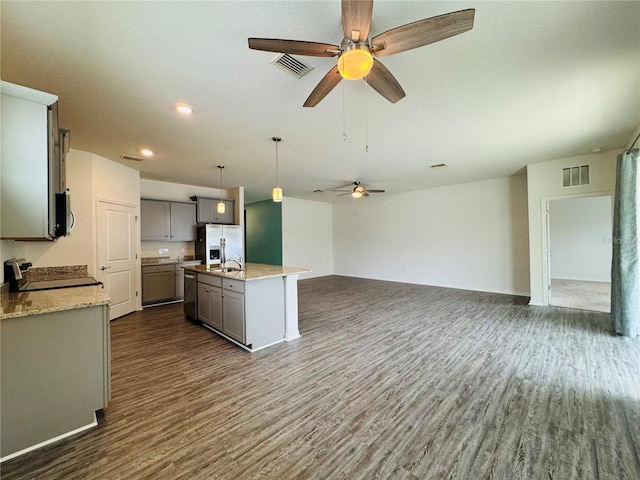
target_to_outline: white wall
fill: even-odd
[[[526,177],[520,176],[436,188],[393,195],[385,194],[338,203],[333,205],[334,257],[334,274],[493,292],[529,295],[526,188]]]
[[[551,278],[560,279],[607,282],[611,281],[612,233],[612,199],[608,196],[597,196],[550,201],[550,232],[551,262]]]
[[[232,198],[227,192],[227,190],[222,190],[215,188],[204,187],[145,179],[140,179],[140,188],[141,198],[155,199],[182,202],[190,202],[190,196],[198,196],[210,198],[222,198],[227,199]]]
[[[299,275],[301,279],[329,275],[333,273],[333,242],[332,219],[332,204],[284,197],[282,204],[282,263],[286,266],[310,268],[313,272]]]
[[[548,305],[548,292],[547,288],[548,270],[546,257],[547,245],[546,208],[548,201],[583,196],[606,195],[612,195],[615,187],[616,157],[619,151],[610,151],[601,153],[556,160],[528,165],[527,170],[528,203],[530,259],[530,274],[531,296],[530,305]],[[590,164],[590,185],[577,186],[565,188],[561,186],[561,178],[562,167]]]

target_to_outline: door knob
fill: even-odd
[[[111,268],[111,266],[104,266],[104,265],[100,267],[100,270],[103,271],[107,269]]]

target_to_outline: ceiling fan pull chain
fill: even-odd
[[[342,82],[342,106],[343,126],[343,141],[346,141],[347,137],[346,132],[346,120],[345,105],[345,82]]]
[[[365,152],[369,153],[368,138],[368,118],[367,99],[368,83],[365,77],[365,131]]]

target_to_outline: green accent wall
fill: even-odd
[[[246,246],[246,262],[258,263],[282,266],[282,205],[271,200],[266,200],[250,204],[245,206]]]

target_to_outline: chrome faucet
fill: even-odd
[[[240,260],[232,259],[227,259],[228,262],[235,262],[238,266],[241,271],[243,268],[242,262],[242,258],[241,256]]]

